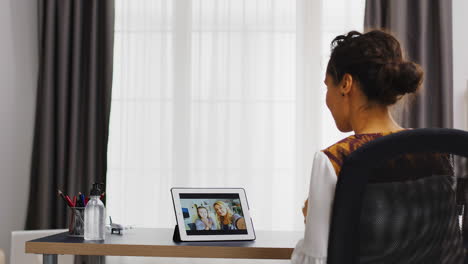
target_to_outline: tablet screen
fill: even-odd
[[[244,213],[240,198],[238,193],[179,193],[180,204],[185,226],[186,234],[190,236],[199,235],[243,235],[247,234],[247,228],[245,222]]]

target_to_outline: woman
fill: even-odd
[[[216,224],[214,220],[210,217],[208,216],[208,212],[207,208],[201,206],[197,208],[197,212],[199,219],[196,219],[195,223],[196,229],[197,230],[216,230]]]
[[[332,49],[327,68],[324,82],[327,88],[326,103],[334,119],[337,128],[343,132],[353,131],[354,135],[348,137],[323,150],[316,153],[313,164],[309,194],[303,210],[306,225],[305,230],[305,239],[300,241],[293,252],[292,263],[326,263],[330,217],[336,182],[344,159],[352,152],[364,144],[379,137],[403,130],[393,119],[388,108],[397,102],[403,95],[416,92],[421,85],[423,73],[420,67],[416,64],[403,58],[399,42],[391,35],[382,31],[375,30],[364,34],[354,31],[336,37],[332,42]]]
[[[243,217],[238,214],[234,214],[231,210],[225,203],[221,201],[218,201],[213,204],[213,206],[217,215],[218,220],[220,224],[221,230],[231,230],[244,229],[246,228],[241,228],[237,224],[238,222],[242,222],[243,218]]]

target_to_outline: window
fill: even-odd
[[[170,187],[245,187],[256,228],[286,230],[304,228],[300,208],[307,195],[312,153],[344,137],[337,129],[324,103],[325,89],[323,79],[331,39],[351,29],[362,30],[364,7],[364,1],[336,0],[331,1],[251,0],[151,0],[131,1],[117,0],[115,37],[113,94],[110,127],[107,186],[108,213],[117,222],[145,227],[171,227],[175,223],[170,192]],[[317,24],[301,24],[311,11]],[[320,49],[309,49],[300,43],[306,38]],[[312,64],[322,71],[299,72]],[[303,5],[309,6],[306,12]]]

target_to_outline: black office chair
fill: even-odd
[[[460,264],[464,262],[465,252],[458,220],[455,186],[450,154],[468,157],[468,132],[451,129],[414,129],[393,134],[380,138],[366,144],[355,151],[345,160],[337,183],[331,221],[327,260],[329,264],[418,263],[428,264],[433,263]]]
[[[461,228],[463,232],[462,234],[464,241],[465,248],[468,248],[468,210],[467,206],[468,196],[468,178],[466,178],[466,175],[461,175],[465,178],[458,178],[457,181],[457,200],[458,214],[462,221],[461,222]],[[468,164],[465,164],[465,166],[468,165]],[[468,261],[468,257],[467,260],[465,261]]]

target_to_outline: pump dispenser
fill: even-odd
[[[100,196],[102,192],[100,188],[102,184],[98,183],[94,183],[92,188],[90,192],[90,198],[85,208],[84,233],[84,240],[104,240],[105,236],[105,216],[106,214],[104,205],[100,199]]]

